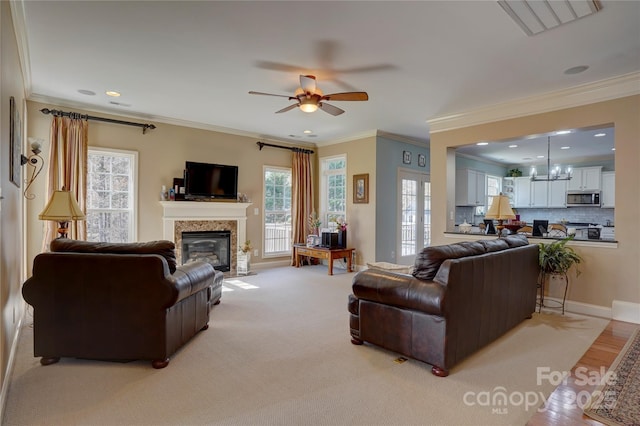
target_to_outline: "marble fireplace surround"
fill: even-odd
[[[242,243],[246,240],[246,230],[247,208],[252,203],[226,202],[186,201],[160,201],[163,208],[163,238],[174,242],[176,246],[176,257],[179,263],[182,263],[182,232],[189,231],[210,231],[227,230],[231,232],[231,271],[237,271],[237,253]]]

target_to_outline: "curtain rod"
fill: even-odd
[[[92,116],[85,114],[78,113],[74,112],[67,112],[59,110],[51,110],[47,108],[44,108],[40,110],[43,114],[51,114],[55,116],[60,116],[73,118],[99,121],[117,124],[128,125],[130,126],[141,127],[144,135],[147,129],[154,129],[157,127],[152,124],[140,123],[118,120],[100,117]]]
[[[258,145],[260,150],[265,146],[283,149],[287,149],[296,152],[300,152],[308,154],[313,154],[314,152],[313,150],[303,149],[304,148],[290,147],[284,146],[267,143],[258,141],[257,144]]]

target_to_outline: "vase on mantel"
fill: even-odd
[[[347,248],[347,231],[345,230],[338,230],[338,246],[342,248]]]

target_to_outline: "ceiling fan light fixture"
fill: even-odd
[[[300,105],[299,107],[303,112],[310,113],[317,111],[318,107],[317,103],[313,103],[313,100],[308,100],[311,102],[305,102],[305,100],[303,100]]]

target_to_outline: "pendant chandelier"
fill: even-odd
[[[572,176],[572,170],[571,166],[567,166],[564,172],[564,175],[562,175],[562,170],[560,165],[556,165],[553,169],[551,168],[550,149],[550,136],[548,136],[547,151],[547,173],[548,173],[546,177],[538,177],[536,168],[533,166],[531,167],[530,176],[531,181],[555,181],[570,180]]]

